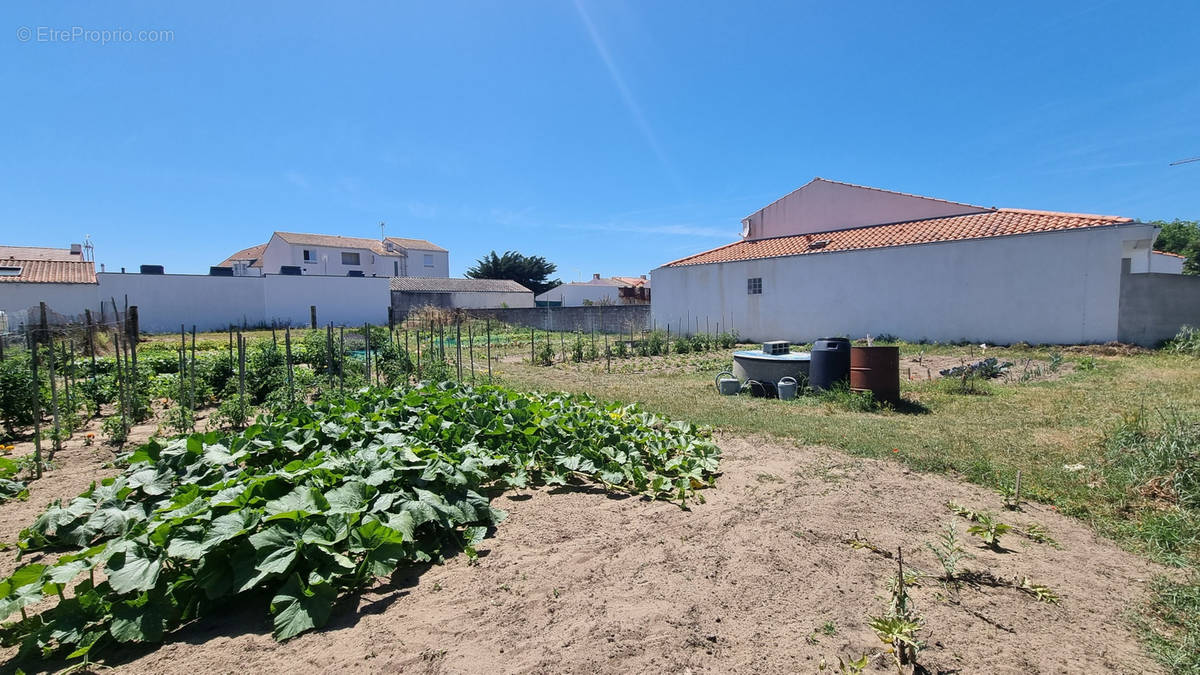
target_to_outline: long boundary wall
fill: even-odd
[[[650,305],[618,305],[598,306],[485,309],[465,310],[468,315],[478,318],[490,318],[509,324],[531,327],[542,330],[617,333],[628,332],[631,327],[636,330],[646,330],[651,328],[651,318]]]
[[[1126,261],[1122,271],[1118,325],[1118,337],[1120,341],[1151,347],[1175,336],[1181,326],[1188,325],[1200,328],[1200,276],[1159,273],[1129,273],[1129,265]]]

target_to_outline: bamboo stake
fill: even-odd
[[[288,387],[288,394],[289,408],[294,405],[294,387],[293,370],[292,355],[290,333],[290,325],[285,327],[285,356],[287,369]]]
[[[56,382],[57,378],[53,338],[49,332],[47,320],[47,308],[45,302],[40,302],[40,321],[42,334],[48,345],[48,374],[50,382],[52,409],[53,433],[53,450],[50,456],[52,458],[54,453],[61,450],[61,445],[58,398]]]
[[[32,391],[34,434],[34,465],[32,472],[34,478],[40,479],[42,475],[41,420],[40,382],[39,369],[39,351],[36,337],[30,341],[30,328],[26,326],[27,340],[32,345],[32,358],[31,365],[32,377],[31,381]]]

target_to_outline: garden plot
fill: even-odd
[[[1123,616],[1142,599],[1146,581],[1160,569],[1096,537],[1088,528],[1045,507],[1026,504],[1021,512],[1001,512],[1001,499],[991,492],[940,477],[909,473],[893,462],[849,458],[835,451],[790,447],[762,439],[721,438],[724,472],[703,503],[685,511],[671,504],[568,488],[527,490],[495,500],[510,516],[482,546],[476,563],[459,557],[441,566],[404,572],[337,611],[326,629],[279,644],[271,638],[271,624],[260,612],[248,610],[188,627],[175,639],[151,653],[125,653],[118,673],[248,672],[714,672],[759,673],[816,672],[822,658],[832,664],[869,655],[868,672],[896,672],[867,619],[885,612],[896,563],[858,541],[889,553],[900,547],[910,568],[933,574],[941,567],[923,543],[935,541],[946,521],[957,521],[969,558],[959,566],[1005,580],[1026,577],[1051,589],[1061,600],[1052,605],[1010,586],[963,583],[955,603],[943,583],[925,577],[908,591],[924,623],[916,637],[927,644],[917,660],[932,672],[1158,672],[1156,664],[1142,653]],[[949,500],[998,513],[1004,522],[1044,524],[1060,549],[1009,533],[1000,540],[1005,552],[992,551],[964,532],[968,522],[945,508]]]

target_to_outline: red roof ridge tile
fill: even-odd
[[[1107,220],[1117,222],[1133,222],[1132,218],[1120,216],[1098,214],[1040,210],[1006,207],[1002,207],[995,210],[1002,212],[1008,212],[1052,216]]]
[[[1164,255],[1186,260],[1186,256],[1171,252],[1154,250],[1153,253],[1158,254]]]

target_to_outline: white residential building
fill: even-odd
[[[1159,228],[1129,218],[977,206],[838,182],[818,178],[744,219],[739,241],[665,264],[651,273],[656,291],[651,313],[656,324],[688,332],[718,324],[752,340],[784,339],[801,342],[827,336],[861,337],[888,333],[909,340],[1080,344],[1120,340],[1151,344],[1173,334],[1184,323],[1200,323],[1200,278],[1179,276],[1180,267],[1151,252]]]
[[[572,307],[591,305],[647,304],[650,300],[650,282],[644,274],[639,277],[619,277],[603,278],[597,272],[588,282],[571,282],[559,285],[536,296],[535,300],[541,305]]]
[[[232,276],[256,276],[264,274],[383,277],[434,277],[445,278],[449,276],[448,251],[425,240],[393,237],[387,237],[381,240],[340,236],[283,232],[275,231],[267,243],[239,251],[213,268],[232,269]]]

